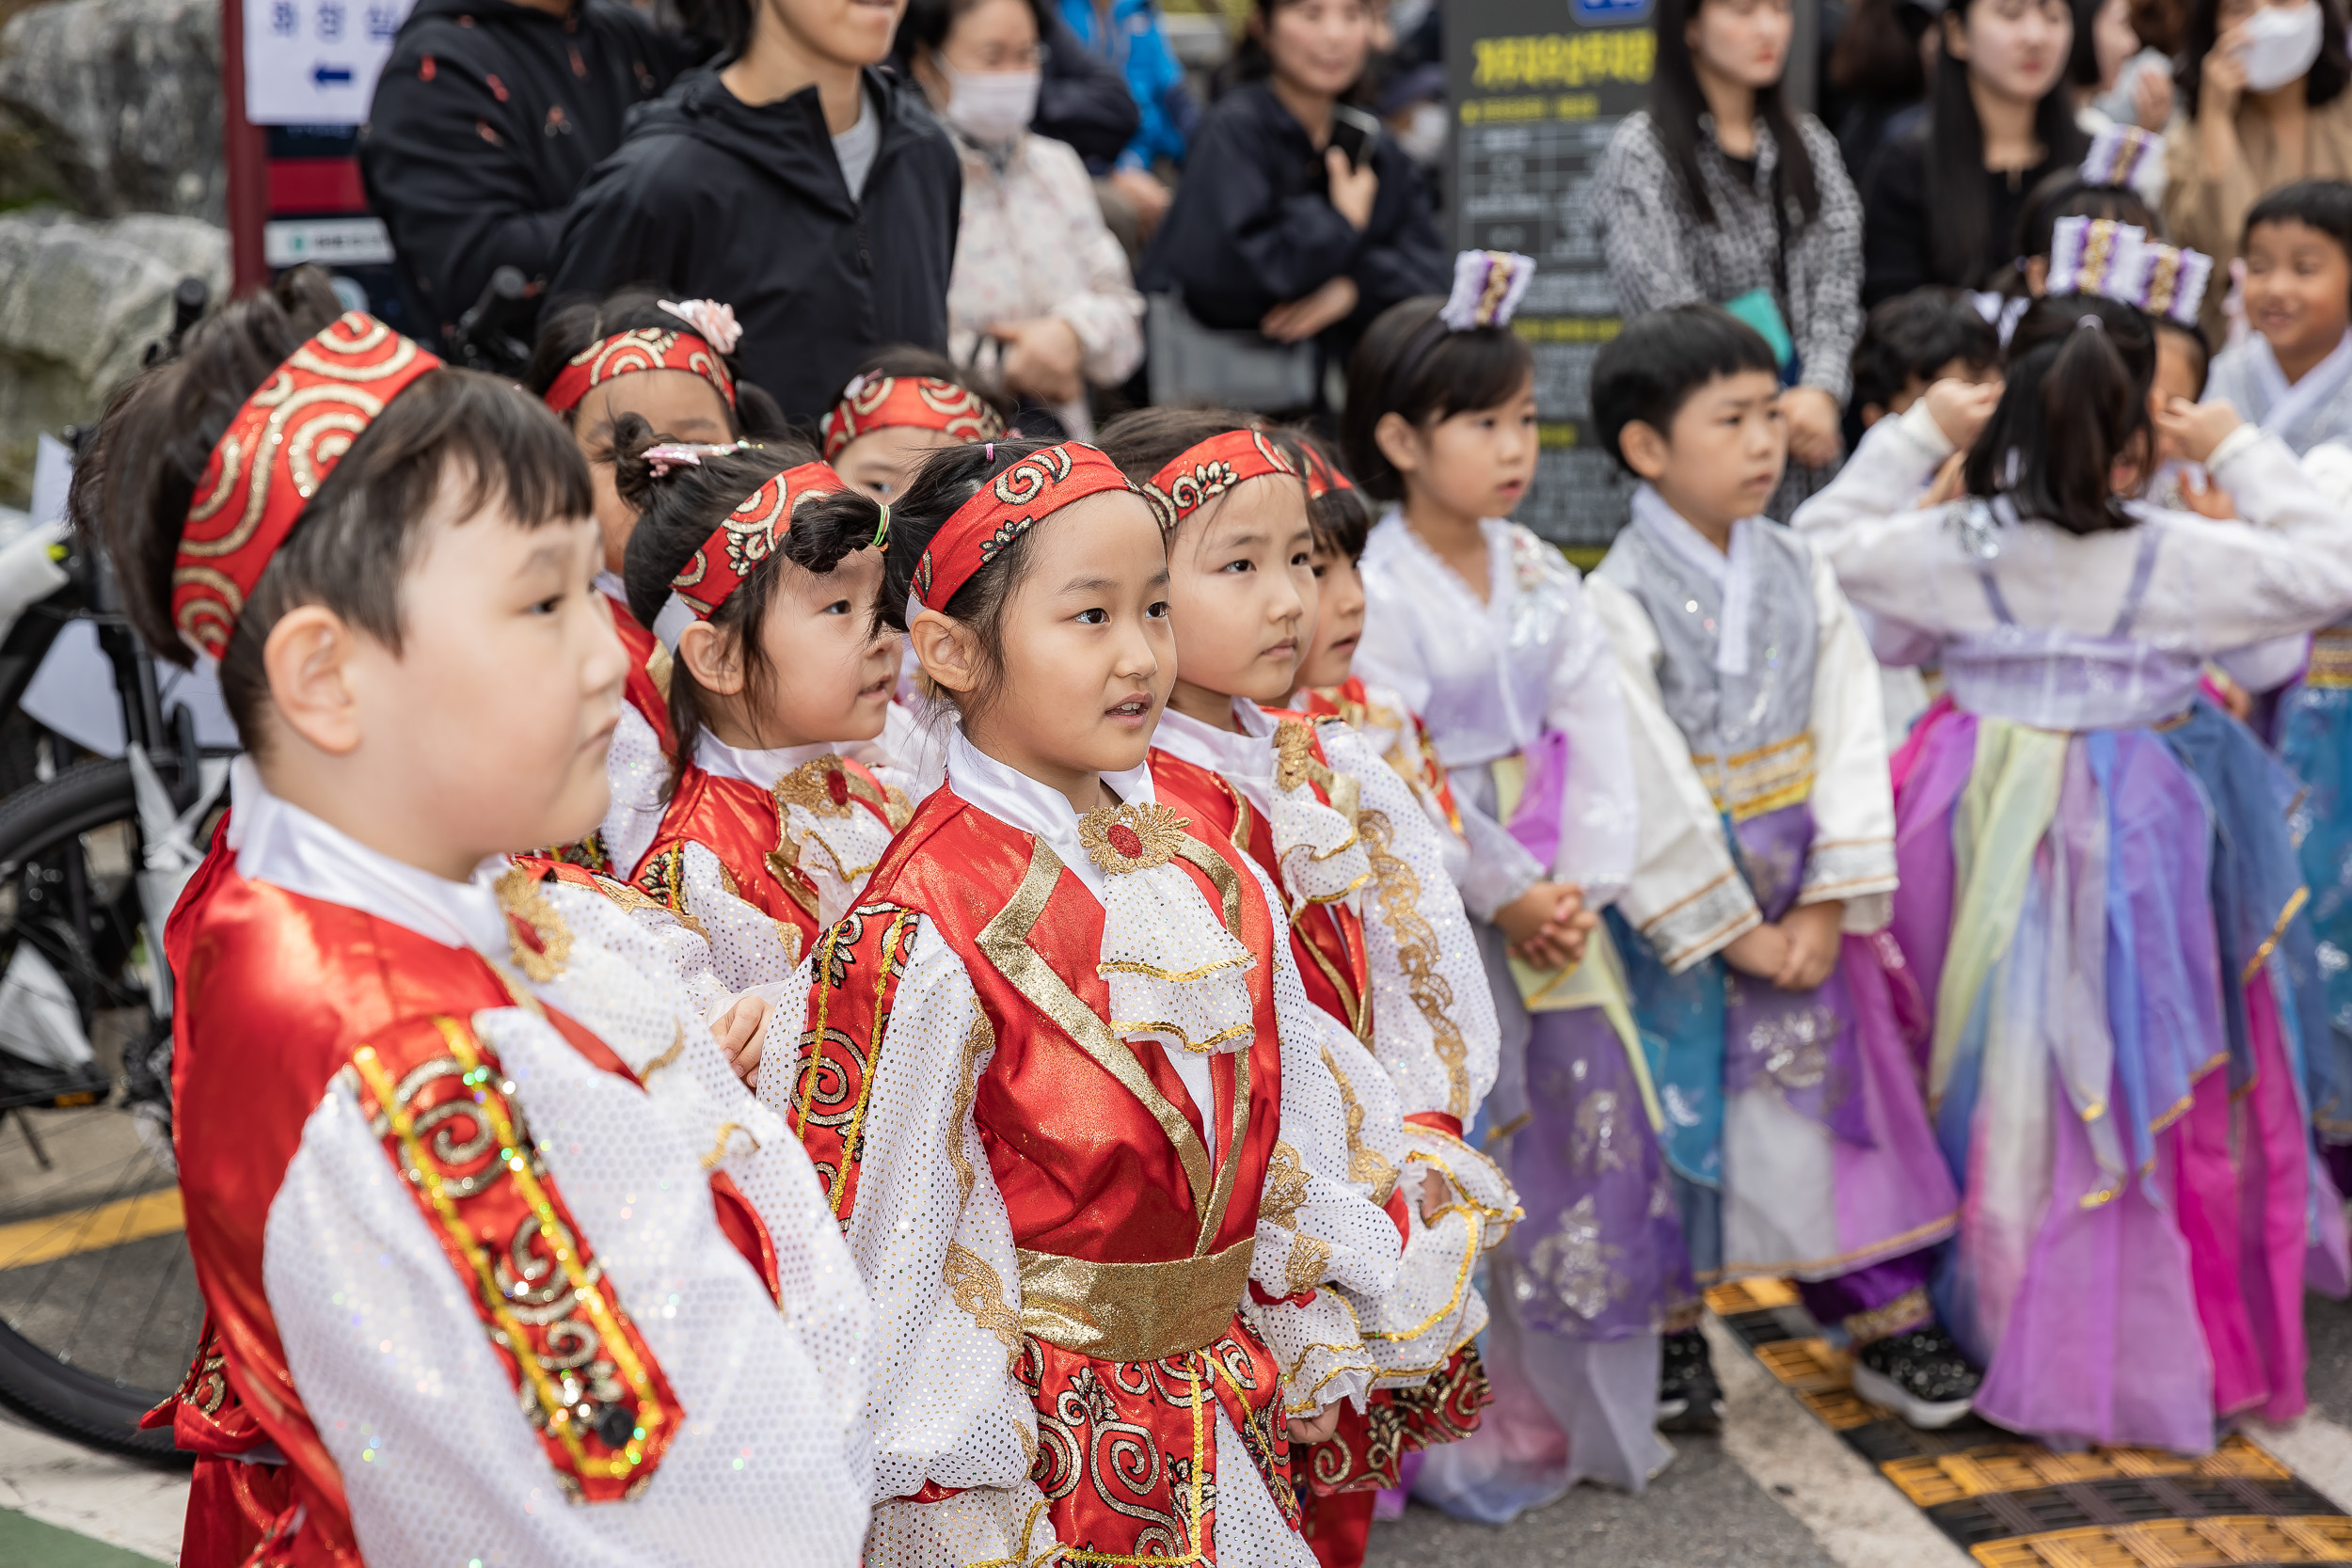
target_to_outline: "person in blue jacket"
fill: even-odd
[[[1168,207],[1171,193],[1154,170],[1164,164],[1179,169],[1184,166],[1200,112],[1184,83],[1184,72],[1165,36],[1155,0],[1058,0],[1059,16],[1081,43],[1121,73],[1141,118],[1138,129],[1106,169],[1089,155],[1089,172],[1096,174],[1115,232],[1128,216],[1139,240],[1149,238]]]

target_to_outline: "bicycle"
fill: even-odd
[[[170,1141],[170,978],[161,952],[160,925],[225,798],[226,761],[199,746],[193,716],[184,703],[166,712],[157,664],[119,611],[107,565],[94,543],[71,534],[46,552],[57,559],[43,579],[63,582],[22,611],[0,647],[0,1402],[56,1433],[114,1452],[181,1464],[168,1430],[139,1432],[137,1419],[179,1386],[199,1334],[202,1307],[186,1248]],[[24,691],[67,626],[87,619],[114,676],[126,746],[122,757],[87,756],[22,711]],[[205,306],[199,282],[176,294],[174,331],[148,355],[168,354]]]

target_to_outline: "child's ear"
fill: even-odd
[[[922,670],[938,687],[958,693],[968,693],[977,689],[981,682],[976,645],[968,627],[936,611],[925,610],[919,611],[910,626],[909,637]]]
[[[1666,436],[1645,420],[1630,420],[1619,431],[1619,446],[1626,464],[1644,479],[1655,482],[1668,467],[1671,449]]]
[[[1391,412],[1383,415],[1375,424],[1374,435],[1375,445],[1393,468],[1401,475],[1414,473],[1421,465],[1422,454],[1420,432],[1399,413]]]
[[[284,725],[319,751],[337,756],[350,754],[360,744],[362,725],[348,665],[358,650],[358,633],[339,615],[321,605],[298,606],[276,623],[265,639],[262,658],[272,704]]]
[[[742,692],[747,675],[738,641],[707,622],[695,619],[681,633],[676,657],[702,689],[716,695],[733,697]]]

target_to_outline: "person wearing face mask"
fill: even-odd
[[[2237,257],[2249,212],[2265,193],[2296,180],[2352,178],[2352,71],[2343,13],[2331,0],[2193,0],[2176,75],[2187,121],[2168,136],[2167,225],[2173,242],[2206,252],[2225,276]],[[2223,338],[2222,288],[2208,290],[2202,324],[2217,342]]]
[[[1861,208],[1831,135],[1810,115],[1791,114],[1779,92],[1793,24],[1789,0],[1661,0],[1656,22],[1658,51],[1649,110],[1628,117],[1613,137],[1597,175],[1604,245],[1620,309],[1628,316],[1685,303],[1722,303],[1764,332],[1780,359],[1791,464],[1771,511],[1783,516],[1816,487],[1841,452],[1840,423],[1853,346],[1861,329]]]
[[[956,151],[913,83],[877,68],[887,58],[904,0],[712,0],[709,14],[725,40],[712,67],[686,73],[665,98],[638,111],[620,148],[594,170],[565,218],[548,289],[553,298],[604,293],[628,283],[653,284],[667,297],[727,300],[742,330],[736,356],[743,374],[769,391],[790,419],[812,424],[826,413],[859,363],[879,346],[898,341],[942,351],[947,346],[946,290],[956,249],[962,179]]]
[[[1087,388],[1117,385],[1134,373],[1142,357],[1141,300],[1133,284],[1125,253],[1104,221],[1091,181],[1073,149],[1027,130],[1040,92],[1042,14],[1032,0],[911,0],[897,35],[893,56],[947,127],[962,164],[961,226],[947,297],[950,356],[999,382],[1009,396],[1051,411],[1070,436],[1090,436]]]
[[[1867,308],[1931,282],[1982,290],[2014,257],[2014,235],[2029,193],[2051,172],[2081,163],[2090,140],[2075,120],[2075,93],[2065,78],[2074,42],[2074,16],[2068,0],[1955,0],[1941,15],[1942,41],[1928,105],[1892,130],[1861,182],[1865,210],[1863,305]]]
[[[1428,195],[1409,154],[1368,116],[1340,104],[1364,75],[1376,20],[1368,0],[1256,0],[1237,66],[1243,81],[1206,116],[1187,166],[1191,171],[1137,272],[1148,293],[1180,293],[1190,313],[1211,328],[1257,329],[1279,343],[1320,340],[1327,356],[1343,359],[1367,324],[1390,306],[1417,295],[1444,293],[1451,279],[1449,256],[1438,237]]]

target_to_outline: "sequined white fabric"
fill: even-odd
[[[672,767],[653,728],[634,707],[624,702],[607,757],[606,769],[612,796],[600,830],[611,865],[624,878],[634,871],[658,832],[665,807],[664,796]]]
[[[801,802],[783,802],[783,836],[793,865],[808,879],[818,896],[818,927],[828,927],[848,912],[894,835],[888,824],[861,806],[836,815],[818,812]],[[697,736],[694,762],[706,771],[771,791],[796,768],[835,753],[830,743],[762,750],[733,747],[706,728]]]

